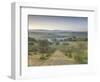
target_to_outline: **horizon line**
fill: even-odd
[[[81,31],[77,30],[73,30],[61,29],[59,30],[58,28],[58,31],[66,31],[79,32],[88,32],[88,30],[84,31],[80,30]],[[57,31],[57,29],[27,29],[30,30],[44,30],[53,31]]]

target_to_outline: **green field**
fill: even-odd
[[[88,51],[87,40],[86,36],[82,37],[81,36],[79,37],[75,36],[70,38],[67,38],[67,41],[64,35],[64,39],[61,39],[59,40],[56,38],[51,41],[48,40],[48,36],[51,36],[49,35],[42,35],[42,34],[41,32],[41,37],[38,38],[40,39],[35,38],[35,37],[39,36],[39,33],[38,33],[34,36],[33,34],[33,37],[31,37],[29,35],[28,40],[28,66],[41,66],[56,65],[64,65],[79,64],[87,64],[88,62]],[[45,37],[47,38],[42,38]],[[49,39],[51,39],[50,37]],[[32,36],[32,33],[31,35]]]

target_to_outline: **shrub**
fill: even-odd
[[[43,56],[40,57],[41,60],[45,60],[47,58]]]
[[[49,44],[48,40],[39,40],[38,47],[38,52],[42,54],[41,55],[40,59],[44,60],[48,58],[55,50],[53,47],[50,47],[50,42]]]
[[[32,55],[29,51],[28,54],[29,55],[31,56]]]
[[[69,43],[63,43],[63,45],[69,45]]]
[[[57,42],[56,41],[56,45],[59,45],[61,43]]]

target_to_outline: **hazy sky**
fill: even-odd
[[[55,30],[64,30],[79,31],[87,31],[88,25],[88,18],[86,17],[73,17],[65,16],[67,17],[63,16],[49,16],[35,15],[30,15],[28,16],[29,24],[29,29],[40,29]]]

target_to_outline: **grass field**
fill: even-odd
[[[47,40],[44,40],[35,42],[34,43],[33,47],[31,43],[31,46],[29,47],[30,49],[29,48],[28,61],[28,66],[40,66],[55,65],[65,65],[80,64],[87,64],[88,62],[87,46],[87,41],[65,41],[61,43],[59,42],[60,43],[55,42],[51,44],[51,42],[50,44]]]

